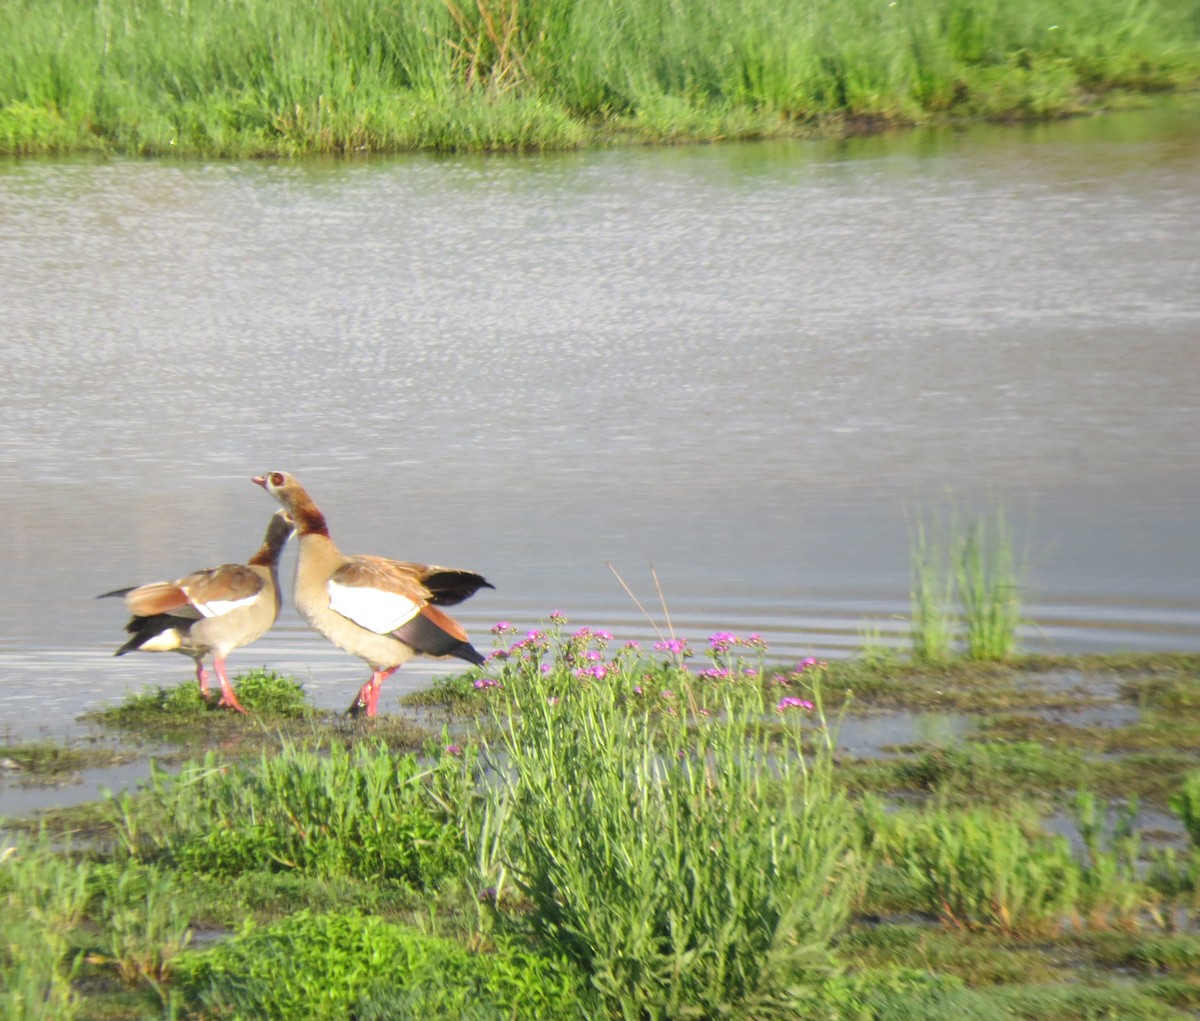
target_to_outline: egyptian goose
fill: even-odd
[[[375,716],[382,682],[413,656],[455,657],[477,666],[485,659],[470,643],[464,628],[439,608],[460,603],[484,587],[493,588],[479,573],[397,561],[374,556],[343,554],[331,539],[325,517],[302,486],[287,472],[274,471],[252,479],[280,502],[296,523],[299,547],[294,595],[296,608],[309,625],[341,649],[363,659],[372,671],[347,713]]]
[[[200,570],[171,582],[157,582],[106,593],[97,598],[123,596],[132,616],[125,629],[132,637],[114,653],[119,656],[132,651],[154,652],[177,651],[194,659],[202,697],[209,699],[208,678],[202,659],[211,654],[222,692],[218,704],[244,713],[226,674],[225,659],[234,649],[250,644],[268,631],[277,619],[281,604],[277,565],[282,551],[296,526],[284,510],[276,512],[270,520],[262,545],[246,564],[225,564],[212,569]]]

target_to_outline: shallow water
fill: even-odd
[[[865,620],[888,642],[902,637],[907,606],[908,523],[917,507],[1005,505],[1026,556],[1030,650],[1200,649],[1200,350],[1200,110],[1174,106],[1039,127],[928,132],[839,143],[783,143],[511,157],[412,157],[298,164],[24,160],[0,164],[0,511],[10,540],[0,549],[0,720],[11,732],[68,731],[76,713],[148,684],[187,680],[191,664],[180,656],[112,656],[125,619],[117,601],[94,602],[96,593],[248,556],[275,506],[248,479],[264,469],[290,469],[311,489],[344,549],[476,568],[495,582],[459,613],[482,648],[496,619],[531,627],[557,608],[579,623],[646,640],[653,632],[606,564],[612,563],[664,630],[653,565],[675,630],[701,644],[713,630],[761,631],[776,656],[844,655],[860,645]],[[365,668],[306,630],[289,608],[277,630],[230,662],[296,672],[322,707],[348,705]],[[384,697],[426,684],[443,663],[411,664],[388,683]]]

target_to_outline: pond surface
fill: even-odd
[[[1027,561],[1028,650],[1200,650],[1200,110],[1179,105],[1052,125],[925,132],[839,143],[779,143],[511,157],[407,157],[296,163],[17,161],[0,164],[0,516],[0,728],[12,739],[61,733],[79,712],[147,685],[187,680],[192,666],[182,656],[113,656],[125,618],[118,601],[95,602],[96,593],[249,556],[275,506],[248,478],[267,469],[289,469],[311,489],[343,549],[478,569],[495,583],[458,614],[483,649],[497,619],[531,628],[556,608],[581,624],[644,640],[654,632],[607,565],[611,563],[665,631],[654,566],[675,631],[701,645],[713,630],[761,631],[778,657],[850,654],[866,629],[901,642],[907,608],[909,525],[916,510],[1005,506]],[[306,631],[290,607],[270,636],[231,657],[233,668],[265,665],[298,674],[320,706],[344,707],[365,675],[363,665]],[[414,662],[387,684],[384,705],[449,667]]]

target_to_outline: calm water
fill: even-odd
[[[1005,504],[1028,558],[1029,648],[1055,650],[1200,649],[1200,114],[1176,108],[1047,126],[932,133],[831,144],[769,144],[501,158],[393,158],[357,162],[202,164],[19,161],[0,165],[0,504],[7,540],[0,548],[0,739],[60,732],[79,711],[143,686],[192,676],[182,656],[110,656],[121,638],[122,606],[94,594],[248,556],[275,506],[248,478],[266,469],[290,469],[313,491],[343,548],[478,569],[495,583],[459,614],[482,647],[497,619],[531,627],[551,611],[640,640],[653,633],[605,563],[614,565],[661,625],[654,566],[676,631],[698,642],[715,630],[761,631],[779,656],[848,654],[865,624],[898,637],[907,607],[907,519],[918,506]],[[297,672],[320,705],[347,705],[365,668],[307,631],[289,609],[274,632],[230,661]],[[384,696],[427,684],[442,664],[406,666]]]

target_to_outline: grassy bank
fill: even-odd
[[[1143,91],[1195,87],[1200,80],[1200,14],[1183,0],[805,0],[720,0],[682,5],[669,0],[528,0],[330,0],[321,4],[290,4],[274,0],[218,0],[200,5],[177,0],[13,0],[0,6],[0,153],[91,152],[240,156],[367,151],[567,148],[619,138],[641,141],[759,138],[956,118],[1034,118],[1078,112],[1115,90]]]

